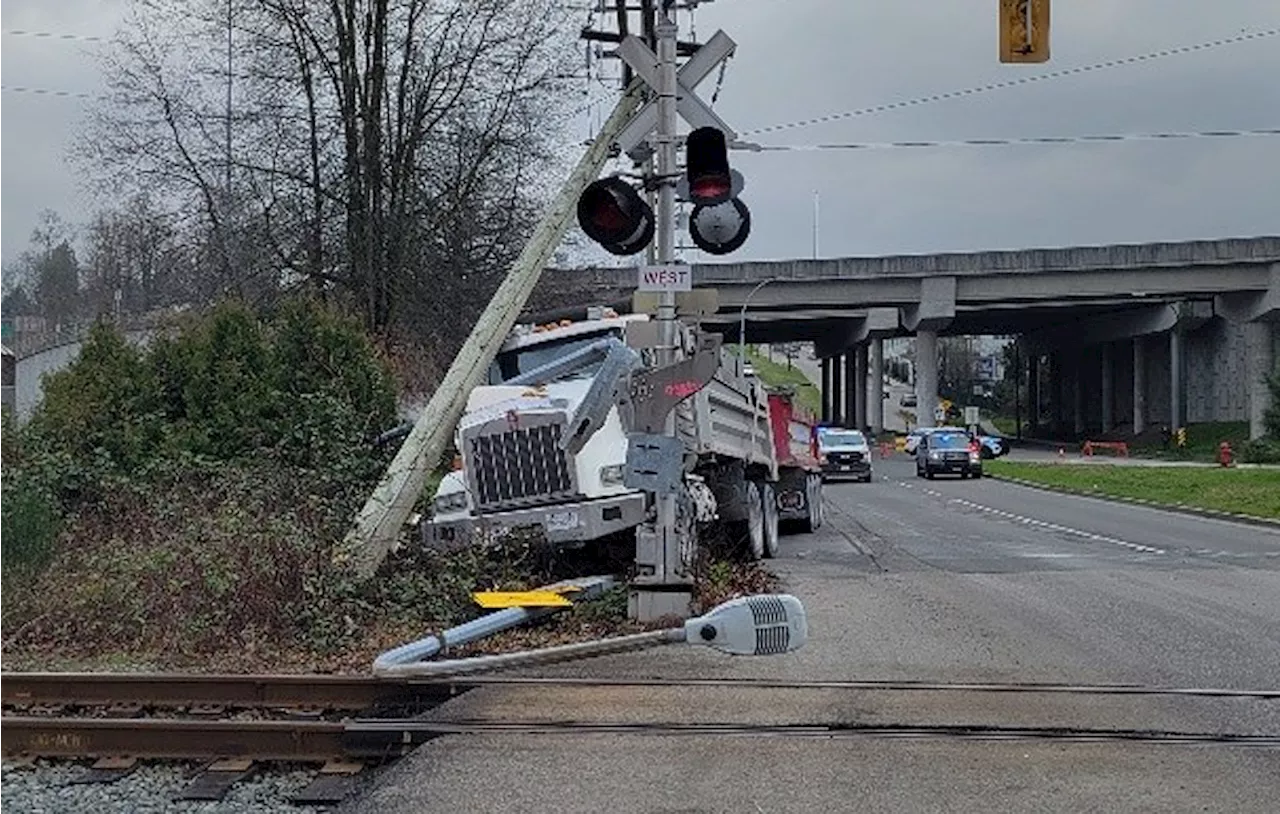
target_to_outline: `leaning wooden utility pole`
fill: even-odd
[[[550,205],[507,276],[484,311],[441,382],[335,554],[334,561],[352,566],[361,579],[373,575],[403,528],[423,490],[428,473],[441,456],[462,413],[470,392],[477,386],[513,326],[544,269],[565,234],[580,194],[598,175],[609,157],[612,145],[639,105],[643,83],[636,79],[627,89],[597,136]]]

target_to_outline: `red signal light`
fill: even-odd
[[[652,239],[655,229],[655,219],[651,208],[628,183],[616,177],[609,177],[593,182],[584,190],[577,203],[577,215],[580,226],[589,237],[614,255],[629,255],[641,251]]]
[[[686,140],[687,179],[690,199],[696,205],[713,206],[729,200],[732,193],[732,180],[727,158],[727,148],[724,133],[715,127],[703,127],[691,131]]]

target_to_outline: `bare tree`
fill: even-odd
[[[87,253],[83,275],[86,306],[94,314],[108,313],[125,314],[145,312],[161,306],[185,303],[193,299],[197,288],[191,269],[190,239],[175,228],[171,217],[157,210],[148,196],[137,195],[123,203],[122,207],[100,211],[89,224],[86,235]]]
[[[448,332],[474,314],[496,284],[495,275],[520,247],[541,192],[529,182],[551,161],[549,119],[559,107],[555,90],[574,33],[554,0],[137,0],[134,16],[107,60],[114,94],[91,121],[79,153],[91,169],[159,196],[204,235],[201,254],[222,289],[263,296],[296,283],[344,298],[361,309],[371,330],[438,325]]]

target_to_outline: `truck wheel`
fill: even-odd
[[[776,491],[773,485],[766,482],[761,484],[761,488],[763,515],[764,549],[763,553],[766,558],[775,558],[779,551],[779,520]]]
[[[759,485],[753,481],[746,481],[744,498],[746,503],[745,539],[744,544],[745,553],[752,561],[761,559],[764,554],[764,526],[763,507]]]
[[[805,516],[798,521],[799,528],[806,533],[810,533],[816,530],[818,521],[815,515],[815,496],[816,492],[815,483],[816,477],[810,474],[805,477],[804,497],[805,501]]]
[[[824,481],[819,477],[813,477],[811,481],[812,488],[809,494],[808,506],[810,531],[815,531],[823,525],[825,519],[824,514],[822,487]]]

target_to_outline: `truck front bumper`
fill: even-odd
[[[821,469],[824,480],[835,480],[843,477],[856,478],[866,478],[872,474],[872,465],[870,460],[864,459],[857,462],[849,462],[837,464],[831,463],[822,464]]]
[[[640,524],[645,518],[646,507],[644,494],[629,494],[584,501],[545,505],[455,519],[432,520],[422,524],[423,545],[430,549],[444,551],[457,549],[471,544],[478,535],[491,538],[519,529],[535,529],[543,532],[548,542],[562,546],[594,540]]]

